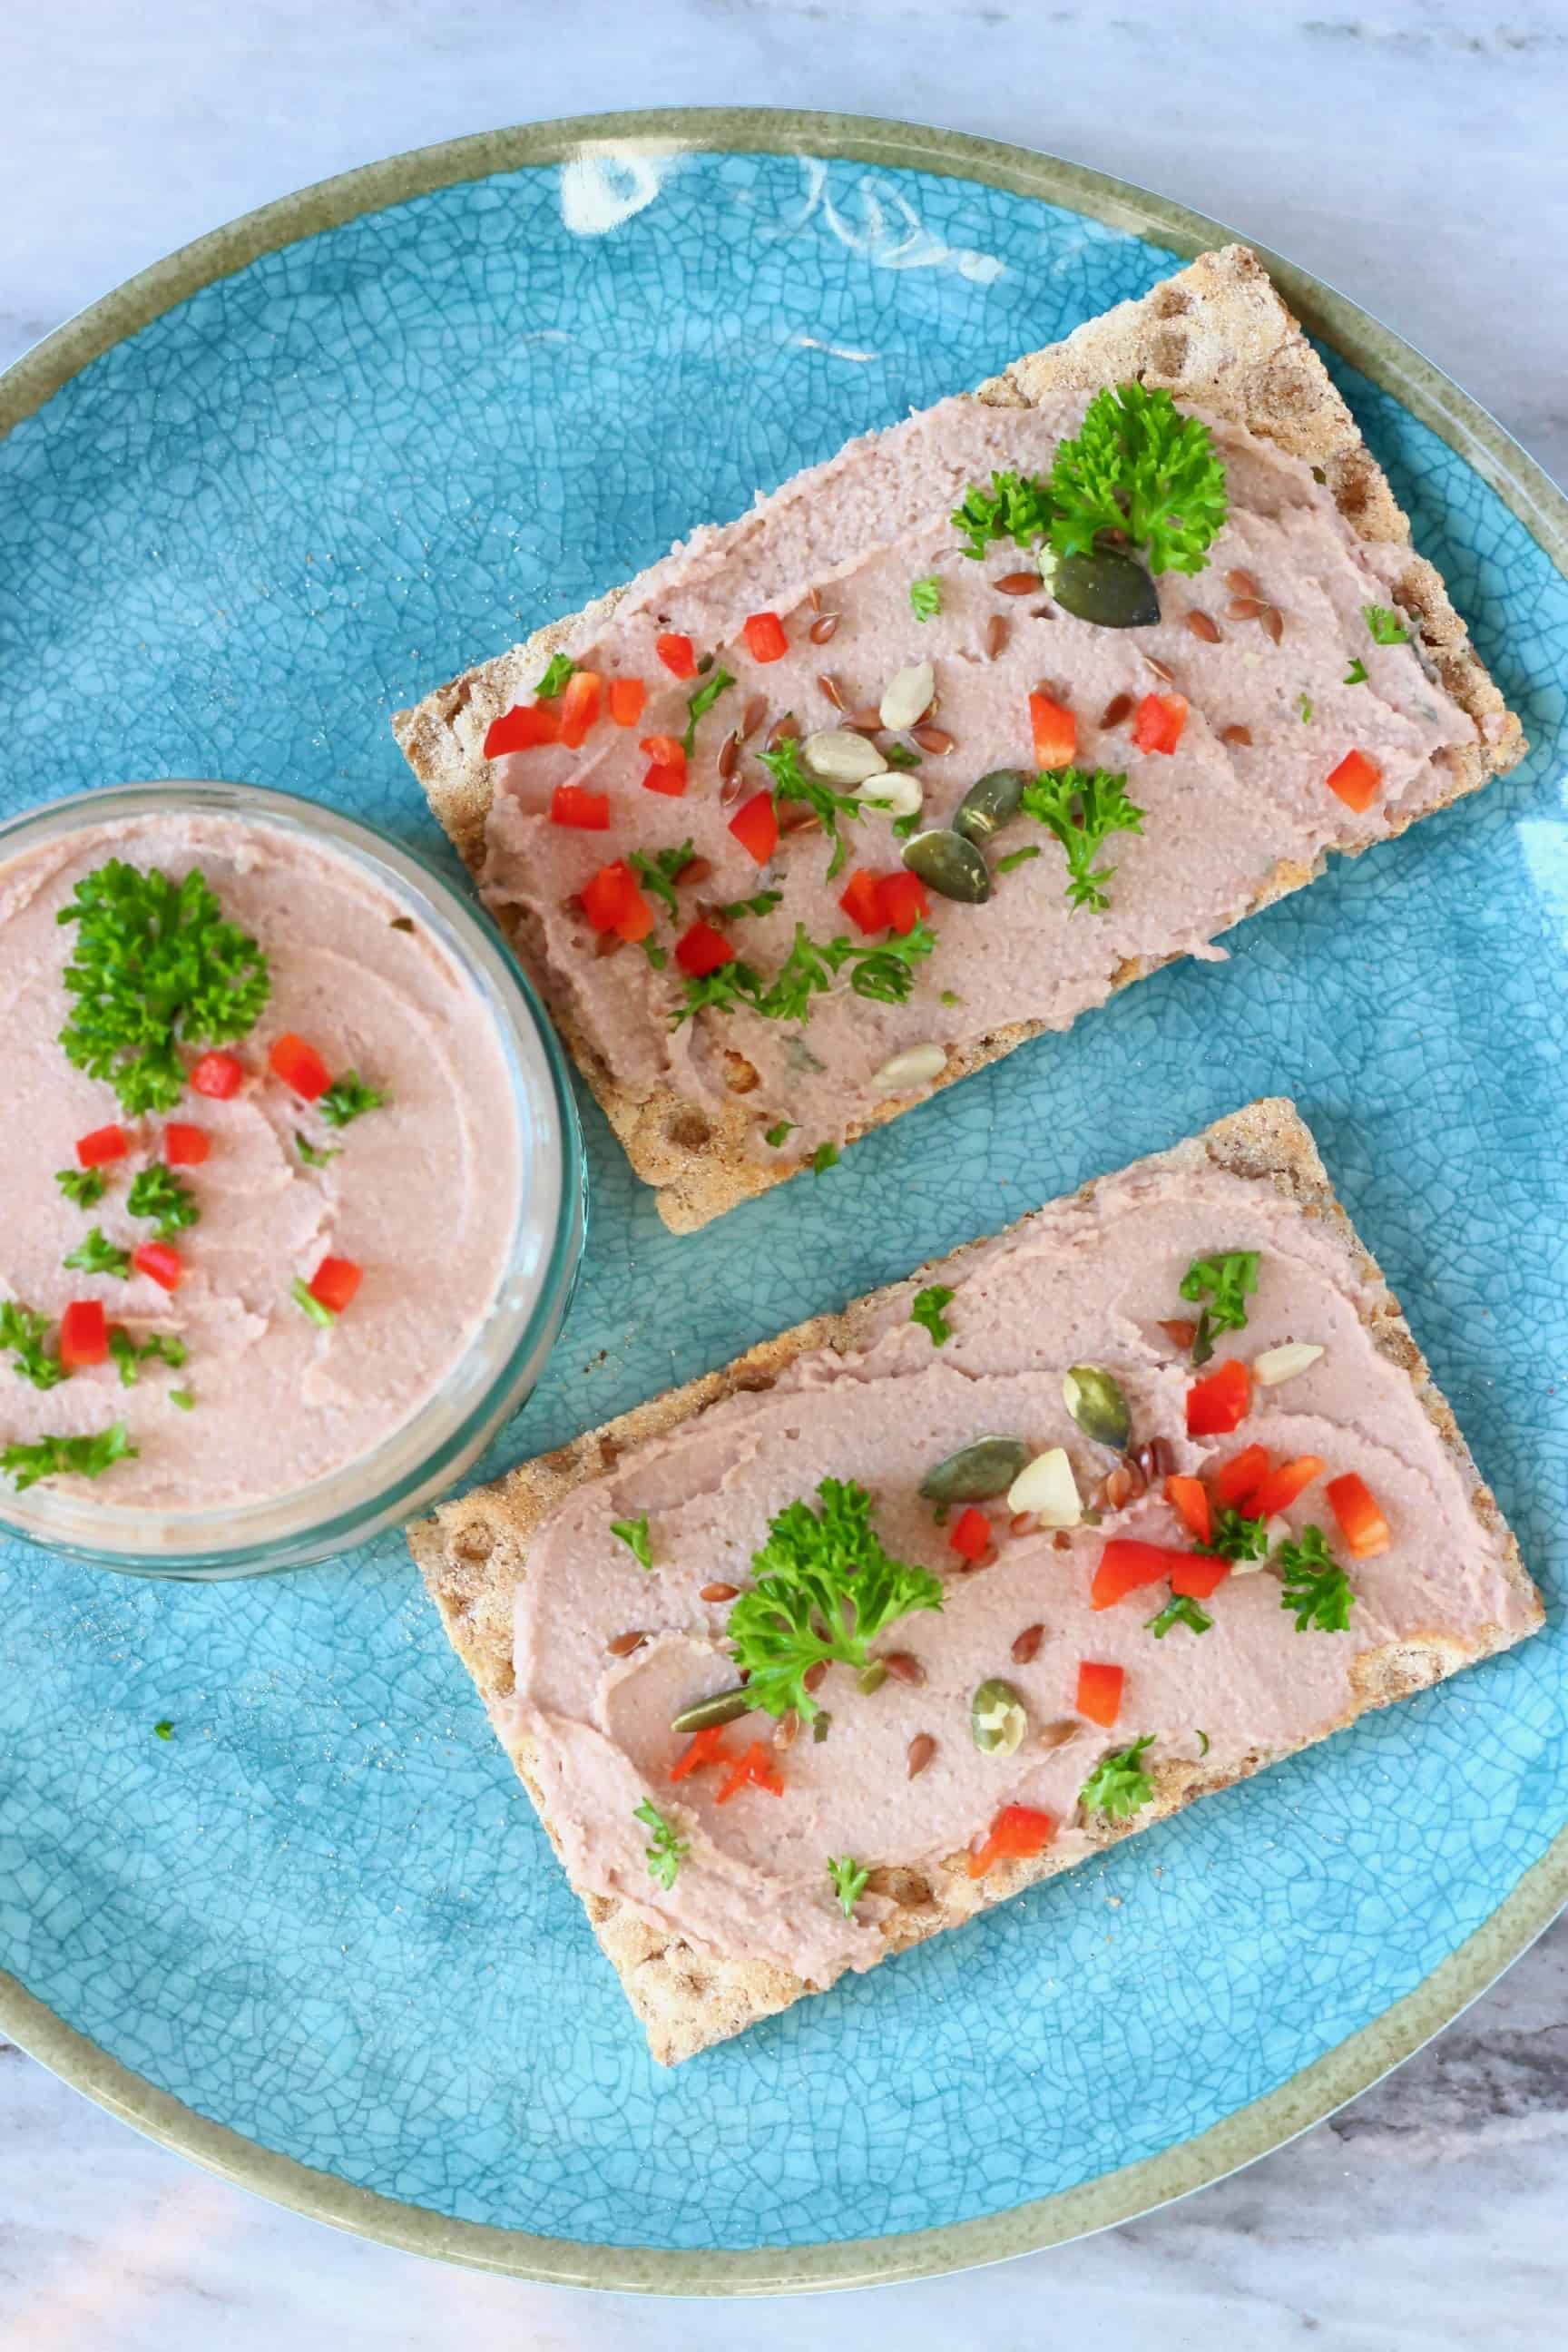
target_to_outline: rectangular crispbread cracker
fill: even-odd
[[[1049,396],[1139,378],[1219,415],[1321,469],[1340,509],[1362,541],[1409,545],[1410,525],[1319,359],[1249,249],[1234,245],[1202,257],[1142,298],[1121,305],[981,386],[973,397],[997,406],[1029,406]],[[667,1087],[641,1093],[623,1083],[586,1040],[535,940],[509,908],[499,918],[640,1178],[656,1188],[659,1214],[672,1230],[686,1233],[796,1171],[761,1166],[745,1149],[751,1121],[741,1100],[694,1118],[691,1103]],[[620,587],[394,715],[394,730],[437,817],[473,872],[480,871],[493,775],[481,747],[491,720],[531,694],[545,662],[582,626],[605,624],[630,588]],[[1477,656],[1436,569],[1413,552],[1392,593],[1439,681],[1480,729],[1480,740],[1432,769],[1428,796],[1407,801],[1388,824],[1393,835],[1513,765],[1526,749],[1521,727]],[[939,1087],[992,1062],[1047,1027],[1028,1020],[977,1036],[951,1050]],[[1237,919],[1300,887],[1324,868],[1322,857],[1311,866],[1281,860]],[[1157,954],[1126,961],[1114,978],[1118,988],[1173,959]],[[850,1138],[897,1116],[907,1101],[871,1110]]]
[[[766,1390],[795,1358],[813,1350],[856,1351],[889,1300],[907,1300],[928,1281],[951,1279],[984,1244],[971,1244],[833,1315],[819,1316],[752,1349],[728,1366],[653,1399],[552,1454],[521,1465],[501,1480],[455,1501],[409,1530],[410,1542],[453,1643],[493,1714],[512,1691],[512,1602],[534,1533],[573,1487],[608,1474],[624,1456],[738,1391]],[[1163,1154],[1136,1164],[1141,1172],[1202,1160],[1277,1192],[1309,1217],[1321,1222],[1342,1249],[1362,1321],[1376,1350],[1403,1370],[1464,1482],[1479,1523],[1505,1540],[1508,1574],[1539,1625],[1541,1603],[1513,1541],[1381,1273],[1337,1202],[1311,1136],[1289,1100],[1257,1101]],[[786,2007],[813,1988],[773,1963],[731,1958],[649,1925],[626,1904],[579,1886],[580,1900],[660,2063],[675,2063]],[[1469,1647],[1450,1634],[1401,1642],[1362,1654],[1352,1669],[1356,1698],[1342,1721],[1400,1698],[1523,1636],[1498,1627]],[[973,1915],[975,1888],[965,1876],[960,1903],[937,1882],[894,1871],[883,1874],[895,1906],[882,1933],[885,1958]],[[1095,1829],[1094,1844],[1102,1848],[1292,1751],[1255,1748],[1235,1773],[1177,1759],[1155,1763],[1156,1799],[1137,1819]],[[1036,1860],[1011,1864],[980,1883],[984,1906],[1072,1865],[1049,1850]],[[555,1838],[525,1740],[513,1741],[502,1739],[553,1842]]]

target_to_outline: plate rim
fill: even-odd
[[[1479,1927],[1414,1989],[1309,2065],[1195,2137],[1070,2189],[988,2215],[917,2231],[842,2242],[731,2251],[610,2246],[462,2221],[339,2179],[217,2124],[121,2064],[0,1969],[0,2033],[124,2123],[225,2179],[322,2222],[413,2253],[546,2284],[668,2294],[766,2294],[910,2281],[1022,2255],[1134,2218],[1219,2179],[1296,2137],[1389,2072],[1468,2007],[1540,1935],[1568,1899],[1568,1830],[1563,1830]],[[597,151],[798,154],[925,171],[1048,202],[1189,256],[1240,235],[1200,212],[1080,163],[973,134],[868,116],[763,108],[678,106],[565,118],[467,135],[360,166],[253,209],[171,253],[98,299],[0,373],[0,439],[34,414],[88,364],[206,286],[291,243],[446,187]],[[1409,410],[1498,493],[1560,572],[1568,578],[1568,497],[1493,416],[1415,348],[1332,287],[1259,244],[1253,247],[1302,322]]]

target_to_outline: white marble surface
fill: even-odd
[[[0,0],[0,365],[107,287],[205,228],[290,188],[384,153],[506,121],[658,103],[816,105],[936,122],[1055,150],[1182,198],[1309,266],[1363,301],[1450,370],[1561,477],[1568,473],[1568,346],[1561,297],[1568,232],[1568,20],[1560,0],[1521,0],[1508,12],[1436,0],[1360,12],[1331,1],[1045,7],[1031,0],[584,0],[570,11],[521,0]],[[1385,2084],[1247,2173],[1146,2221],[982,2275],[867,2293],[850,2304],[639,2305],[445,2271],[328,2231],[213,2181],[92,2109],[16,2052],[0,2046],[0,2341],[20,2352],[443,2352],[455,2337],[557,2352],[708,2352],[737,2336],[766,2352],[851,2323],[869,2352],[994,2352],[1096,2344],[1193,2352],[1223,2340],[1273,2352],[1310,2338],[1326,2352],[1401,2352],[1439,2345],[1532,2352],[1561,2331],[1568,2169],[1568,1927],[1560,1926],[1493,1993]]]

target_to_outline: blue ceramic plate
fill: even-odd
[[[1405,2053],[1522,1945],[1567,1878],[1563,1625],[1062,1879],[674,2073],[657,2071],[397,1540],[330,1567],[222,1590],[132,1584],[13,1549],[0,1560],[0,2022],[120,2112],[256,2188],[399,2242],[535,2274],[690,2292],[907,2274],[1035,2245],[1153,2203],[1278,2141]],[[389,709],[645,563],[682,530],[1155,282],[1211,226],[1044,158],[876,124],[768,115],[658,117],[513,133],[384,165],[239,224],[103,304],[0,383],[0,811],[122,777],[229,776],[313,793],[441,855],[445,846],[387,731]],[[1494,425],[1352,309],[1288,272],[1287,291],[1336,342],[1335,375],[1537,748],[1517,773],[1243,926],[1227,966],[1173,968],[860,1143],[829,1180],[791,1183],[689,1240],[668,1235],[586,1101],[597,1210],[580,1293],[546,1380],[491,1454],[493,1472],[1265,1092],[1292,1093],[1310,1118],[1346,1204],[1384,1264],[1548,1595],[1562,1591],[1568,1446],[1563,1286],[1568,1126],[1568,865],[1560,801],[1568,589],[1544,549],[1563,532],[1562,502]]]

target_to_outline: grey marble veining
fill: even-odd
[[[200,0],[74,0],[1,9],[0,364],[117,280],[216,223],[304,183],[378,155],[503,121],[660,103],[813,105],[931,121],[1055,150],[1179,197],[1289,255],[1360,299],[1451,371],[1561,476],[1568,472],[1568,340],[1561,300],[1568,215],[1562,128],[1568,94],[1568,18],[1558,0],[1525,0],[1508,14],[1436,0],[1363,10],[1221,0],[1054,6],[1008,0],[590,0],[572,16],[521,0],[258,0],[240,9]],[[1568,1925],[1560,1924],[1495,1990],[1416,2058],[1336,2117],[1227,2182],[1119,2231],[978,2275],[746,2310],[588,2297],[430,2267],[268,2208],[140,2139],[0,2044],[0,2341],[20,2352],[442,2352],[455,2339],[588,2352],[703,2352],[736,2339],[774,2352],[852,2324],[868,2352],[1023,2352],[1023,2347],[1325,2347],[1329,2352],[1535,2347],[1560,2336],[1568,2185]]]
[[[870,2352],[1049,2352],[1084,2345],[1199,2352],[1228,2341],[1253,2352],[1284,2352],[1309,2341],[1325,2352],[1538,2352],[1560,2335],[1564,2192],[1568,2188],[1568,1921],[1562,1922],[1444,2035],[1336,2116],[1241,2173],[1139,2222],[992,2270],[842,2298],[808,2297],[749,2305],[742,2317],[720,2305],[595,2296],[447,2270],[331,2232],[234,2190],[125,2130],[13,2051],[0,2048],[0,2341],[29,2352],[447,2352],[455,2338],[552,2352],[700,2352],[744,2340],[753,2352],[784,2352],[849,2327]]]

